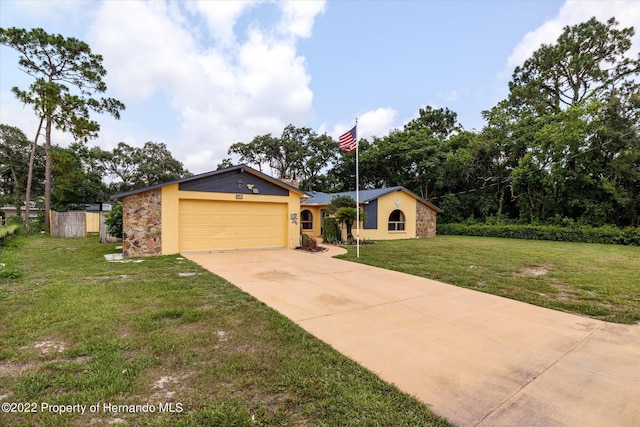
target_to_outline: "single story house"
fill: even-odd
[[[301,199],[306,193],[290,185],[244,165],[240,165],[189,177],[170,182],[112,195],[111,199],[121,199],[123,204],[123,256],[140,256],[163,255],[188,252],[275,248],[295,248],[299,243],[300,229],[299,216]]]
[[[39,211],[42,211],[44,207],[44,203],[42,202],[31,201],[30,204],[29,218],[32,222],[38,219]],[[18,215],[18,209],[13,206],[4,206],[0,207],[0,211],[5,222],[10,218]],[[20,214],[23,219],[26,212],[26,204],[22,203],[24,204],[20,208]]]
[[[436,215],[443,211],[433,204],[401,186],[387,188],[364,190],[359,191],[359,200],[361,208],[366,213],[366,220],[360,224],[360,238],[370,240],[382,240],[432,237],[436,236]],[[322,236],[322,221],[326,215],[325,208],[335,196],[349,196],[356,200],[356,191],[338,193],[327,193],[317,192],[311,193],[311,197],[301,203],[301,216],[302,232],[314,236]],[[355,225],[352,233],[356,233]]]
[[[123,204],[123,256],[145,256],[174,254],[182,252],[202,252],[249,249],[292,248],[298,246],[301,232],[320,237],[324,209],[336,194],[316,193],[307,194],[287,180],[278,180],[245,165],[240,165],[113,195],[111,199],[121,199]],[[442,210],[403,187],[395,187],[385,189],[360,191],[361,204],[368,217],[361,231],[361,237],[367,239],[393,239],[435,236],[436,213]],[[355,198],[355,191],[351,193],[345,193]]]

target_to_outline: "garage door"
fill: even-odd
[[[286,247],[286,226],[287,204],[271,203],[189,200],[181,200],[179,214],[179,243],[181,252],[198,251]]]

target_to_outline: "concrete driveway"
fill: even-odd
[[[198,254],[184,254],[188,258],[229,281],[286,316],[323,341],[429,405],[434,412],[461,426],[640,426],[640,326],[612,324],[542,308],[409,275],[331,258],[328,254],[312,254],[283,249],[275,250]]]

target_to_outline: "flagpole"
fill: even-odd
[[[359,161],[358,159],[359,155],[359,151],[357,135],[357,117],[355,122],[356,136],[356,195],[356,219],[357,227],[356,231],[357,253],[357,259],[360,255],[360,226],[359,203]]]
[[[359,204],[360,200],[359,195],[359,146],[357,138],[357,125],[358,119],[356,118],[354,127],[340,136],[339,139],[339,148],[349,152],[354,152],[354,142],[355,144],[355,158],[356,180],[356,234],[357,256],[359,259],[360,251],[360,214]]]

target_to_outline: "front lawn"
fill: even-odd
[[[147,425],[152,426],[345,426],[349,425],[426,426],[451,425],[431,413],[426,406],[330,348],[281,315],[224,280],[177,256],[154,257],[123,263],[105,262],[104,254],[116,252],[114,244],[98,244],[96,236],[83,239],[52,239],[44,236],[16,237],[10,238],[0,250],[0,316],[0,400],[4,413],[0,414],[0,425],[25,426]]]
[[[399,271],[436,280],[541,306],[583,315],[607,321],[632,324],[640,321],[640,247],[612,245],[455,236],[438,236],[431,239],[383,241],[361,247],[360,258],[356,258],[355,247],[348,248],[349,253],[341,258]]]

